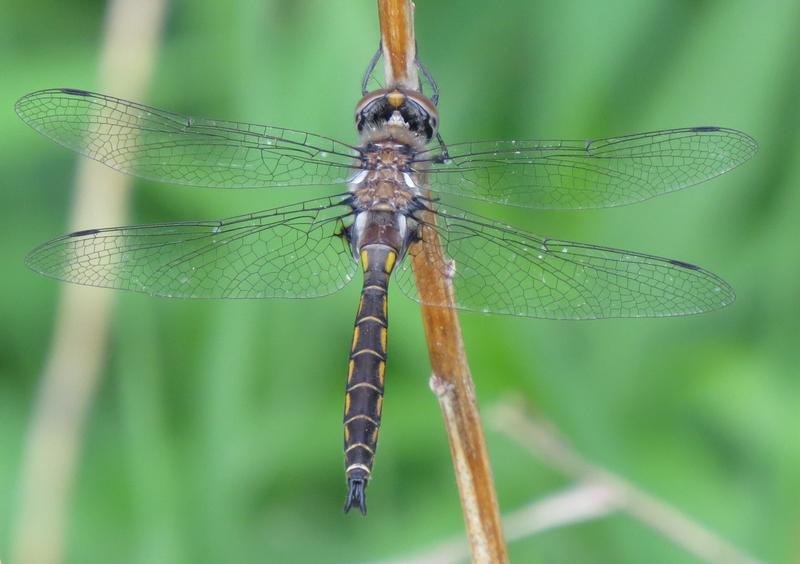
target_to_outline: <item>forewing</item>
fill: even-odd
[[[355,148],[331,139],[303,132],[262,125],[189,117],[101,94],[69,89],[53,89],[31,93],[18,100],[15,110],[26,123],[44,135],[77,152],[125,173],[154,180],[193,186],[225,188],[253,188],[273,186],[300,186],[342,183],[357,169],[354,159],[361,153]]]
[[[433,148],[418,155],[419,169],[426,169],[430,190],[520,207],[564,209],[599,208],[633,203],[700,183],[724,173],[749,159],[756,152],[757,144],[751,137],[739,131],[716,127],[696,127],[643,133],[620,137],[580,141],[509,141],[469,143],[448,145],[448,156],[443,155],[440,148]]]
[[[442,212],[437,215],[437,229],[427,225],[423,229],[423,238],[409,249],[409,256],[398,269],[396,279],[404,294],[420,302],[412,270],[415,256],[435,256],[436,233],[448,261],[439,266],[442,279],[450,276],[455,290],[456,307],[467,310],[549,319],[583,319],[672,316],[694,314],[721,308],[733,302],[735,297],[732,288],[717,276],[696,266],[679,261],[605,247],[537,237],[498,223],[462,212],[457,215]],[[444,307],[447,303],[429,303]]]
[[[340,289],[352,279],[357,266],[340,234],[343,222],[351,211],[349,207],[328,198],[212,222],[185,222],[80,231],[48,242],[31,252],[27,259],[28,266],[42,274],[76,284],[128,290],[164,297],[189,298],[303,298],[327,295]]]

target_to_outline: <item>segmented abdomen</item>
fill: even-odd
[[[364,273],[364,280],[361,298],[356,318],[348,371],[344,416],[344,439],[346,470],[349,489],[344,511],[358,505],[362,513],[367,513],[364,492],[371,473],[380,424],[384,387],[388,330],[388,310],[387,293],[389,278],[397,258],[397,252],[385,244],[371,244],[363,247],[359,252]]]

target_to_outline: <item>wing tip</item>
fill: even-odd
[[[737,164],[740,164],[748,160],[756,153],[759,147],[757,140],[749,134],[743,131],[733,128],[718,126],[696,126],[689,128],[690,131],[698,133],[723,133],[738,139],[745,150],[741,159]]]
[[[25,265],[32,271],[42,276],[53,279],[60,280],[59,276],[54,273],[43,266],[39,260],[42,250],[46,249],[46,244],[34,249],[27,254],[24,259]]]
[[[81,89],[62,87],[60,88],[54,88],[37,90],[26,94],[17,99],[14,105],[15,112],[22,121],[37,131],[46,135],[37,124],[36,116],[35,112],[30,112],[30,107],[36,108],[38,105],[37,101],[40,99],[52,98],[59,95],[64,95],[86,97],[93,97],[97,94]]]

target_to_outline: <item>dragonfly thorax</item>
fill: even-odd
[[[386,125],[403,127],[412,133],[420,137],[427,143],[436,134],[438,126],[438,113],[435,105],[431,100],[419,93],[399,88],[377,90],[367,94],[356,106],[355,115],[356,126],[360,134],[365,135],[374,130],[382,130]]]
[[[391,211],[406,213],[414,206],[412,199],[420,194],[420,182],[417,171],[412,165],[417,151],[423,146],[418,137],[405,130],[397,130],[394,126],[386,125],[382,131],[376,130],[370,133],[361,149],[362,153],[360,164],[362,169],[350,178],[350,188],[357,209]]]
[[[351,182],[352,204],[356,217],[348,235],[355,256],[358,257],[361,248],[366,245],[379,244],[388,246],[395,250],[399,257],[404,256],[408,241],[414,237],[416,221],[408,221],[417,206],[415,198],[419,191],[412,173],[402,171],[397,163],[392,166],[383,166],[364,170]]]

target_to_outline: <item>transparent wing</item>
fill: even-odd
[[[188,117],[105,95],[70,89],[51,89],[28,94],[16,102],[16,112],[26,123],[42,134],[75,151],[125,173],[154,180],[193,186],[228,188],[252,188],[272,186],[299,186],[343,183],[357,168],[354,159],[361,155],[358,149],[331,139],[303,132],[262,125]]]
[[[627,136],[583,141],[506,141],[469,143],[448,145],[448,157],[437,147],[419,154],[420,169],[426,169],[430,190],[521,207],[564,209],[596,208],[628,204],[694,185],[724,173],[749,159],[756,152],[757,144],[750,136],[735,130],[716,127],[696,127],[636,134]]]
[[[434,256],[434,233],[438,234],[445,256],[451,261],[442,267],[442,275],[452,277],[457,308],[483,312],[552,319],[587,319],[633,317],[655,317],[694,314],[721,308],[733,302],[735,298],[732,288],[717,276],[696,266],[679,261],[605,247],[537,237],[489,220],[458,211],[456,215],[439,211],[435,231],[428,223],[423,230],[423,237],[409,249],[409,257],[398,267],[395,279],[405,294],[419,302],[411,264],[417,255]],[[429,303],[435,307],[447,304]]]
[[[189,298],[303,298],[327,295],[340,289],[352,279],[357,266],[340,232],[352,209],[333,199],[321,199],[218,221],[173,223],[80,231],[48,242],[31,252],[27,259],[28,266],[42,274],[76,284],[129,290],[164,297]]]

